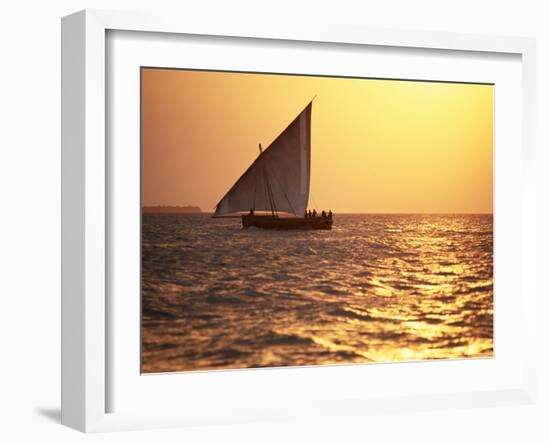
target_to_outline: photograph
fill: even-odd
[[[141,374],[257,368],[384,363],[494,357],[493,241],[494,83],[479,83],[282,73],[140,67],[140,140],[141,166]]]

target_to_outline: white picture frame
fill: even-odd
[[[375,411],[393,411],[532,403],[536,396],[534,339],[525,340],[522,378],[520,384],[500,389],[478,389],[461,393],[440,392],[415,395],[327,399],[268,405],[237,404],[235,414],[225,416],[203,410],[191,416],[184,411],[108,412],[108,394],[111,388],[108,373],[112,357],[107,337],[110,315],[107,293],[107,247],[110,231],[106,228],[109,206],[107,166],[106,33],[110,31],[138,31],[168,34],[215,36],[377,46],[381,48],[418,48],[475,52],[482,56],[487,53],[514,54],[521,57],[522,88],[521,93],[522,109],[521,134],[521,229],[517,232],[521,237],[521,297],[519,321],[527,336],[534,337],[536,312],[535,260],[536,236],[534,153],[535,63],[535,41],[527,38],[348,28],[344,26],[309,25],[305,28],[282,25],[271,27],[247,22],[217,23],[198,21],[191,17],[167,17],[121,12],[86,10],[63,18],[62,23],[62,424],[86,432],[193,425],[224,422],[228,423],[316,416],[358,415]]]

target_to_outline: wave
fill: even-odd
[[[491,216],[441,215],[335,215],[335,229],[331,231],[307,231],[281,232],[256,229],[243,230],[237,219],[213,219],[206,215],[144,215],[142,226],[142,361],[145,372],[222,368],[325,364],[426,358],[430,359],[490,355],[493,347],[493,241]]]

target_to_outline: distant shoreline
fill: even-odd
[[[142,206],[142,213],[147,214],[184,214],[203,213],[199,206]]]

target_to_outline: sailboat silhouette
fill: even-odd
[[[309,216],[306,211],[308,204],[310,188],[311,140],[311,118],[313,101],[312,100],[265,150],[260,147],[260,154],[217,204],[213,217],[241,216],[243,228],[256,227],[278,229],[332,229],[333,216]]]

